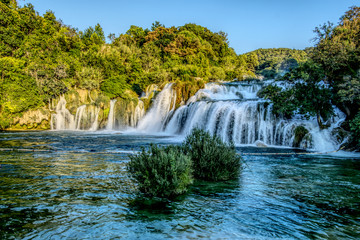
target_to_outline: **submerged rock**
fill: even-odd
[[[255,145],[258,147],[267,148],[268,146],[263,142],[259,140],[257,140],[256,142],[255,140]]]

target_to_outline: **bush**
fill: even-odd
[[[221,181],[233,179],[237,177],[240,170],[241,157],[237,154],[233,143],[227,144],[222,141],[219,137],[210,135],[210,133],[200,129],[193,129],[191,133],[186,138],[182,146],[184,153],[190,157],[193,163],[194,177],[199,179],[215,181]]]
[[[192,171],[192,165],[190,157],[182,153],[181,148],[175,146],[159,147],[152,144],[147,152],[144,148],[139,154],[129,156],[130,160],[128,167],[129,171],[138,184],[140,191],[151,197],[173,197],[186,192],[189,185],[193,182]]]

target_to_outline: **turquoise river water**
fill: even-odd
[[[246,147],[237,147],[239,153],[261,153],[282,152],[290,155],[243,155],[245,164],[237,180],[228,182],[214,183],[197,181],[186,194],[173,200],[153,200],[140,197],[137,193],[136,185],[130,178],[126,168],[129,154],[152,143],[164,145],[171,143],[177,144],[180,140],[167,136],[151,136],[97,132],[50,132],[28,132],[0,133],[0,148],[29,149],[29,151],[0,151],[0,239],[360,239],[360,158],[355,155],[344,156],[338,155],[295,155],[301,150]]]

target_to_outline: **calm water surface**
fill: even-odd
[[[136,186],[129,177],[126,168],[129,152],[154,143],[165,145],[177,141],[170,137],[77,132],[32,132],[30,133],[0,133],[0,148],[13,148],[47,150],[52,151],[0,152],[0,239],[198,239],[360,239],[360,158],[318,155],[281,155],[243,156],[246,163],[238,179],[234,181],[218,183],[196,182],[188,193],[172,201],[153,200],[141,198],[137,193]],[[240,153],[265,152],[295,152],[290,149],[263,149],[245,147],[237,149]]]

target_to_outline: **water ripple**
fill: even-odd
[[[0,239],[7,239],[195,239],[358,239],[360,235],[360,163],[358,159],[330,156],[244,156],[246,165],[236,181],[214,183],[196,181],[187,194],[171,201],[162,201],[144,198],[138,195],[136,185],[131,179],[126,169],[129,151],[139,150],[141,146],[147,146],[152,142],[167,144],[167,140],[158,136],[152,138],[148,136],[100,135],[46,132],[42,133],[7,133],[1,136],[0,146],[56,148],[59,152],[0,152]],[[105,150],[120,152],[107,154],[91,154],[91,152],[104,152]],[[253,148],[238,149],[245,152],[257,150]],[[84,149],[84,153],[73,153],[75,149],[79,150]],[[277,151],[292,151],[287,149]]]

